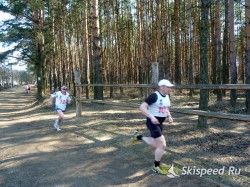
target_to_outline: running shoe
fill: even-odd
[[[166,172],[168,171],[164,170],[158,166],[157,167],[153,166],[152,171],[153,171],[158,174],[166,175],[168,173]]]
[[[57,129],[58,127],[58,120],[55,120],[54,124],[54,128]]]
[[[138,131],[136,130],[134,130],[130,139],[130,143],[133,144],[137,141],[137,136],[140,135]]]
[[[171,165],[163,164],[165,163],[160,163],[160,166],[159,167],[163,170],[169,170],[171,167]]]

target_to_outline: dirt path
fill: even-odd
[[[58,134],[53,128],[53,122],[56,114],[48,107],[36,104],[34,94],[25,95],[20,88],[0,91],[0,186],[8,187],[49,186],[77,187],[108,186],[175,186],[186,187],[241,186],[249,186],[249,170],[249,124],[238,123],[236,128],[235,123],[227,122],[227,133],[223,128],[225,124],[215,124],[211,131],[197,133],[193,128],[195,118],[182,115],[173,114],[176,120],[175,124],[166,126],[168,144],[169,148],[163,160],[167,164],[173,164],[180,168],[186,165],[208,168],[219,168],[233,165],[242,169],[241,175],[233,176],[209,176],[183,175],[173,179],[166,176],[153,174],[150,170],[152,166],[153,156],[153,151],[141,142],[131,146],[128,141],[132,129],[136,128],[146,133],[144,118],[137,109],[125,108],[107,105],[89,104],[85,103],[83,107],[83,117],[75,118],[75,110],[73,106],[67,111],[62,129]],[[232,141],[239,142],[239,147],[231,147]]]

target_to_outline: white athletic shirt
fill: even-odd
[[[58,108],[64,111],[66,108],[66,106],[68,101],[71,100],[69,95],[70,94],[66,92],[66,94],[64,94],[60,91],[58,91],[51,95],[52,98],[56,98],[55,104],[56,106],[56,108]]]
[[[153,93],[152,96],[156,94],[157,98],[157,100],[149,105],[149,107],[148,111],[153,115],[157,117],[166,117],[168,116],[168,112],[171,105],[171,104],[170,100],[169,95],[164,96],[162,95],[157,91]],[[146,101],[147,103],[147,100]]]

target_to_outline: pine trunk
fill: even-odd
[[[201,9],[201,14],[200,33],[200,44],[201,42],[200,49],[200,83],[203,84],[207,84],[209,83],[208,74],[208,49],[209,29],[209,22],[208,18],[209,12],[209,8],[210,0],[204,0],[200,2],[202,2]],[[208,90],[201,90],[200,93],[199,109],[205,111],[207,110],[208,106],[209,94]],[[198,119],[198,127],[201,128],[207,128],[207,117],[203,116],[199,116]]]
[[[250,1],[246,1],[245,19],[246,25],[246,52],[245,61],[246,59],[245,70],[246,84],[250,84]],[[246,110],[249,115],[250,113],[250,91],[247,91],[246,94]]]
[[[175,25],[174,23],[175,27],[175,83],[177,84],[181,84],[181,70],[180,51],[180,43],[179,22],[179,10],[180,2],[179,0],[175,0],[174,5]]]
[[[100,84],[102,84],[102,76],[101,57],[100,41],[100,37],[99,18],[99,11],[98,0],[93,0],[93,18],[92,16],[93,22],[93,53],[94,69],[94,73],[95,83]],[[99,100],[103,100],[103,87],[94,87],[94,99]]]
[[[216,0],[215,13],[215,56],[216,72],[215,70],[216,76],[216,84],[221,84],[221,31],[220,14],[220,0]],[[221,90],[218,90],[216,91],[217,95],[217,101],[221,101],[222,99],[222,94]]]
[[[230,55],[229,53],[230,59],[230,79],[231,77],[230,83],[233,84],[237,84],[237,75],[236,58],[235,40],[234,29],[234,0],[229,0],[229,25],[230,45]],[[230,97],[230,102],[232,107],[235,108],[236,104],[237,96],[236,90],[231,90]]]

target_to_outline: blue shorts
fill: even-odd
[[[162,136],[162,132],[163,130],[162,125],[165,119],[165,117],[155,117],[159,120],[160,124],[154,124],[152,123],[150,118],[147,118],[146,123],[147,127],[150,132],[152,137],[155,138],[160,138],[158,137]]]
[[[63,110],[57,106],[55,107],[56,111],[58,110],[62,110],[60,111],[65,112],[67,110]]]

